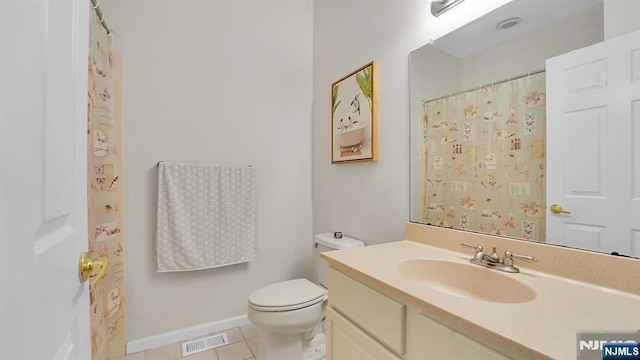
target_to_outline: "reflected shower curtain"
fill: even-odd
[[[420,151],[422,211],[422,222],[446,227],[541,241],[545,241],[545,163],[546,102],[545,93],[545,73],[540,73],[474,90],[458,95],[425,102],[421,127],[422,138]]]
[[[121,75],[120,56],[115,56],[111,49],[111,38],[100,23],[95,11],[91,11],[90,31],[88,107],[88,202],[89,240],[89,254],[92,259],[109,258],[108,271],[102,280],[90,293],[92,360],[103,360],[115,358],[125,355],[126,334],[125,333],[124,260],[122,202],[123,197],[122,184],[122,135],[120,85]]]

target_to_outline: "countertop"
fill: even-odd
[[[365,247],[326,252],[321,255],[336,269],[359,280],[378,286],[384,291],[413,303],[447,325],[495,348],[500,351],[533,358],[566,359],[575,359],[577,355],[577,333],[588,331],[637,331],[640,327],[640,296],[633,294],[589,284],[523,268],[516,274],[501,273],[516,279],[532,288],[536,293],[536,299],[523,303],[498,303],[463,298],[430,289],[402,275],[396,268],[396,264],[407,259],[426,258],[468,263],[471,253],[457,252],[412,241],[400,241]],[[479,267],[487,272],[496,270]],[[497,288],[494,291],[511,291]]]

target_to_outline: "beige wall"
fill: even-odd
[[[313,167],[313,192],[314,232],[341,231],[349,236],[364,240],[367,245],[398,240],[404,237],[404,222],[408,220],[409,206],[409,134],[408,53],[427,42],[428,1],[416,0],[388,1],[344,0],[314,0],[314,52]],[[356,69],[373,60],[378,61],[379,87],[379,160],[375,162],[331,165],[331,84]]]
[[[605,18],[604,25],[605,39],[609,39],[640,29],[640,1],[636,0],[604,0],[604,8]]]
[[[310,276],[312,247],[311,176],[312,1],[207,0],[169,1],[101,1],[102,9],[115,33],[114,48],[124,52],[124,145],[125,157],[123,185],[125,189],[125,272],[127,287],[127,329],[129,342],[164,333],[245,314],[247,297],[251,291],[267,283],[303,276]],[[254,165],[258,173],[259,231],[259,258],[249,263],[208,270],[180,273],[156,273],[155,244],[155,224],[157,173],[156,163],[161,160],[165,161],[237,166]]]

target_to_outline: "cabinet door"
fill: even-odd
[[[384,346],[372,338],[355,325],[332,308],[330,306],[327,310],[327,360],[371,360],[375,359],[382,360],[399,360],[401,359]]]
[[[506,360],[510,358],[456,331],[438,322],[415,309],[410,309],[412,310],[409,314],[407,323],[408,327],[407,332],[408,339],[407,346],[406,359],[428,359],[451,360],[467,359],[482,360]]]
[[[329,272],[329,304],[352,322],[363,329],[375,339],[396,353],[402,355],[405,349],[405,305],[374,289],[330,267]]]

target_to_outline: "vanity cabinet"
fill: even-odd
[[[405,359],[446,359],[501,360],[506,360],[511,358],[486,346],[455,330],[437,321],[426,314],[416,307],[412,306],[408,308],[407,319],[407,341],[408,345]]]
[[[401,358],[396,355],[383,345],[348,319],[332,308],[330,306],[327,310],[327,319],[326,323],[327,337],[327,359],[364,360],[374,359],[387,360],[400,360]]]
[[[395,296],[391,296],[358,281],[333,268],[329,268],[329,302],[326,325],[327,339],[327,360],[385,359],[394,360],[404,359],[408,360],[443,359],[505,360],[510,358],[439,322],[415,305],[409,304]]]

